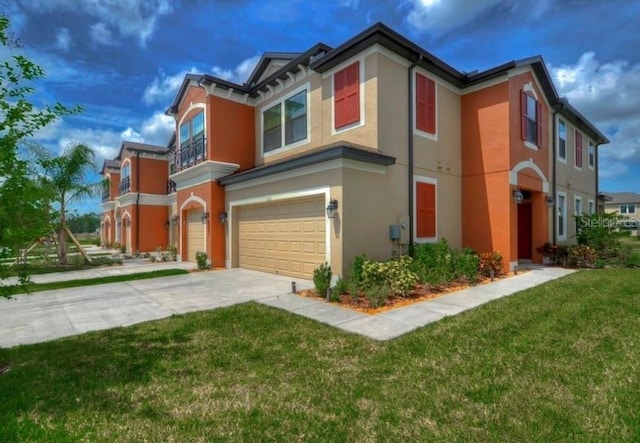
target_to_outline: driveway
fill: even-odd
[[[298,290],[312,288],[313,284],[309,281],[241,269],[229,269],[136,281],[40,292],[29,295],[19,295],[9,300],[0,299],[0,347],[10,347],[22,344],[36,343],[95,330],[101,330],[169,317],[173,315],[228,306],[253,300],[270,299],[291,292],[291,282],[295,280]]]

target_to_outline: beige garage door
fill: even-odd
[[[202,208],[196,210],[192,210],[187,213],[187,261],[196,262],[196,251],[206,251],[204,243],[204,232],[206,224],[203,224],[201,218],[203,214]]]
[[[298,199],[266,204],[241,207],[239,215],[239,267],[297,277],[312,278],[313,270],[326,261],[324,196],[310,198]]]

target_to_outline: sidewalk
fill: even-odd
[[[389,340],[446,317],[458,314],[486,303],[568,275],[575,271],[569,269],[546,267],[540,267],[519,275],[472,287],[433,299],[373,315],[366,314],[320,301],[289,294],[257,300],[259,303],[283,309],[347,331],[378,340]]]

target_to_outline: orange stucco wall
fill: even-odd
[[[192,209],[201,208],[202,204],[195,200],[188,201],[192,196],[198,197],[206,202],[206,206],[205,211],[209,212],[209,219],[207,223],[206,234],[206,251],[213,267],[225,267],[225,238],[224,225],[219,222],[219,214],[225,209],[224,194],[224,188],[215,182],[208,182],[177,191],[177,205],[180,210],[181,233],[179,251],[184,261],[187,256],[187,212]]]
[[[239,164],[241,170],[253,167],[255,158],[255,120],[253,107],[228,100],[215,96],[209,96],[207,131],[208,137],[208,158],[213,160]]]
[[[104,211],[102,215],[101,226],[101,243],[104,245],[112,245],[115,240],[115,223],[114,214],[112,210]]]
[[[463,244],[480,252],[499,251],[503,256],[506,271],[510,262],[518,261],[518,211],[512,192],[517,189],[531,192],[532,208],[532,233],[533,261],[540,262],[542,258],[534,249],[548,240],[548,209],[543,191],[543,179],[532,169],[528,167],[517,172],[517,186],[511,185],[510,173],[520,162],[533,161],[547,178],[549,167],[549,110],[532,74],[526,73],[512,77],[504,82],[463,96],[461,101],[462,117],[462,212],[463,216],[462,239]],[[530,82],[542,105],[542,146],[537,149],[527,147],[521,137],[520,92],[525,84]]]
[[[510,165],[509,154],[509,113],[509,89],[506,82],[462,96],[461,100],[462,154],[462,240],[463,246],[472,248],[478,252],[498,251],[502,254],[507,268],[510,259],[512,237],[509,176]]]
[[[109,180],[110,201],[114,199],[118,196],[118,188],[120,180],[120,172],[109,172],[104,174],[104,178]]]
[[[151,252],[156,251],[158,247],[165,251],[169,241],[169,228],[165,225],[169,218],[169,206],[144,205],[140,205],[139,210],[139,219],[136,219],[135,208],[133,208],[132,239],[134,250],[138,250],[142,252]],[[138,239],[138,232],[139,234],[139,242]]]

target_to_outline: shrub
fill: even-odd
[[[198,269],[203,270],[208,268],[208,255],[203,251],[197,251],[196,254],[196,260]]]
[[[335,287],[334,287],[329,290],[329,301],[332,302],[340,302],[342,293]]]
[[[176,261],[177,259],[177,246],[173,245],[168,245],[166,249],[166,251],[168,255],[168,259],[169,259],[172,261]]]
[[[640,253],[633,253],[628,256],[625,262],[626,267],[633,268],[640,268]]]
[[[313,275],[313,280],[315,288],[317,292],[320,296],[326,296],[331,283],[331,278],[332,274],[330,265],[326,262],[319,267],[314,270]]]
[[[369,288],[364,291],[364,296],[368,301],[371,308],[377,308],[382,306],[386,303],[390,290],[389,286],[383,285],[376,285]]]
[[[121,244],[120,246],[119,244],[119,248],[120,252],[124,254],[125,253],[127,249],[125,244]]]
[[[355,280],[351,279],[348,289],[351,299],[355,301],[359,298],[359,293],[360,289],[358,284]]]
[[[352,266],[351,273],[351,280],[357,284],[360,284],[362,281],[362,269],[364,263],[367,259],[365,254],[362,254],[355,257],[354,262]]]
[[[499,276],[503,274],[503,260],[502,256],[499,252],[495,251],[493,252],[487,252],[480,254],[479,266],[479,270],[480,274],[486,277],[491,277],[491,271],[493,270],[495,276]]]
[[[349,283],[347,279],[341,277],[337,280],[334,288],[338,293],[340,295],[344,294],[348,291]]]
[[[362,280],[361,284],[363,288],[370,289],[375,287],[384,286],[397,295],[405,296],[410,290],[414,288],[418,277],[411,269],[413,259],[408,256],[401,256],[400,258],[391,260],[384,262],[380,262],[365,260],[362,267]]]
[[[545,257],[549,258],[553,264],[564,264],[567,257],[567,248],[562,245],[552,244],[547,242],[542,245],[536,248],[536,251]]]
[[[93,244],[96,246],[101,246],[102,244],[102,243],[99,237],[95,239],[94,238]]]
[[[597,258],[596,250],[586,245],[576,245],[568,247],[568,261],[570,266],[574,266],[580,268],[592,268],[596,266],[598,257]]]
[[[454,279],[452,270],[453,252],[444,238],[441,242],[431,243],[415,244],[412,249],[414,261],[413,271],[418,275],[420,281],[433,285],[442,285],[447,283]]]
[[[107,256],[98,256],[92,258],[91,264],[95,266],[108,266],[116,264],[122,264],[122,261],[119,259]]]
[[[455,279],[463,279],[475,283],[478,279],[480,258],[471,248],[466,248],[461,252],[456,251],[453,255],[453,274]]]

